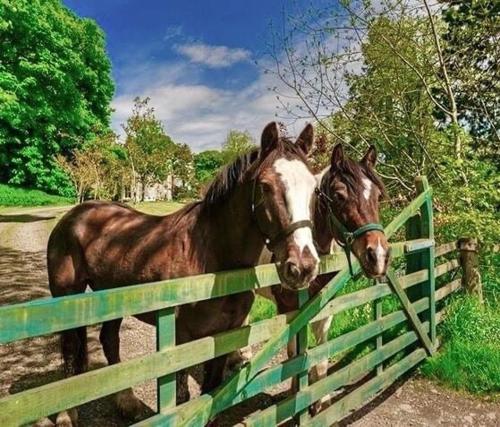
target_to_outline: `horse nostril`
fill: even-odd
[[[373,263],[377,262],[377,257],[376,252],[373,248],[369,247],[368,247],[366,251],[366,258],[368,262]]]
[[[300,278],[301,273],[299,268],[298,267],[295,263],[291,261],[287,261],[285,265],[285,277],[289,280],[293,282],[297,282]]]

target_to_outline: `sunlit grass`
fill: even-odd
[[[461,295],[452,299],[447,308],[447,316],[445,322],[437,329],[443,341],[443,346],[437,355],[427,360],[422,369],[423,375],[437,380],[456,389],[482,394],[489,393],[500,393],[500,311],[497,306],[487,304],[482,306],[475,298]]]
[[[135,204],[131,204],[129,205],[142,212],[155,215],[165,215],[176,211],[184,206],[184,203],[173,201],[157,201],[153,202],[142,202]]]
[[[74,203],[72,199],[49,194],[39,190],[25,188],[4,184],[0,184],[0,208],[9,207],[27,207],[50,206],[70,205]]]

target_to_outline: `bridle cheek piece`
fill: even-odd
[[[302,220],[294,222],[290,224],[283,230],[279,232],[272,236],[269,236],[263,231],[259,225],[259,222],[256,216],[256,207],[262,203],[260,202],[256,203],[255,199],[256,195],[256,180],[254,180],[252,190],[252,198],[251,211],[261,232],[265,237],[265,243],[267,247],[272,253],[277,244],[284,240],[298,229],[306,227],[313,229],[313,224],[311,220]]]
[[[327,201],[326,205],[328,210],[328,223],[333,235],[335,229],[342,238],[343,242],[339,242],[340,246],[344,249],[348,262],[349,269],[351,276],[354,276],[350,255],[352,251],[351,252],[352,245],[357,238],[370,231],[380,231],[384,234],[384,227],[379,223],[368,223],[359,227],[353,231],[349,231],[345,225],[338,219],[329,205],[335,202],[323,191],[318,187],[314,190],[318,197],[322,198]]]

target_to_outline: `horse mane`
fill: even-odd
[[[299,157],[307,166],[307,160],[305,155],[302,150],[289,139],[285,137],[280,137],[277,144],[276,148],[270,151],[265,157],[261,158],[261,148],[256,148],[245,154],[241,155],[231,163],[225,166],[220,170],[207,189],[204,197],[201,203],[203,207],[209,209],[226,201],[235,188],[243,182],[248,172],[251,171],[250,179],[254,179],[263,169],[268,167],[273,164],[276,159],[283,157],[289,159],[295,157]]]
[[[355,161],[346,156],[343,160],[332,173],[332,178],[339,177],[344,184],[353,192],[358,192],[363,189],[362,177],[365,176],[375,184],[385,198],[386,196],[386,192],[384,184],[373,168],[366,166],[363,164]]]

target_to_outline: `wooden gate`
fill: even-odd
[[[393,269],[388,272],[388,282],[336,296],[351,278],[344,253],[337,253],[321,258],[320,273],[339,272],[320,293],[308,301],[307,290],[299,293],[300,309],[296,312],[271,318],[243,327],[180,345],[175,345],[175,306],[272,285],[280,282],[274,265],[259,266],[251,269],[202,275],[60,298],[49,298],[0,308],[0,344],[150,311],[157,310],[157,352],[28,390],[0,399],[0,425],[20,425],[153,379],[157,378],[158,414],[137,424],[141,426],[166,425],[205,425],[223,411],[292,377],[297,377],[298,391],[280,402],[245,418],[244,425],[275,425],[294,417],[298,423],[306,425],[331,425],[371,399],[433,352],[436,347],[436,325],[442,318],[442,312],[436,314],[436,303],[460,287],[459,279],[435,289],[436,278],[456,269],[460,265],[455,258],[436,267],[433,260],[454,250],[452,243],[434,248],[431,191],[424,176],[416,180],[417,196],[384,230],[389,239],[406,223],[407,240],[391,244],[394,263],[405,257],[406,275],[398,276]],[[265,343],[249,363],[236,372],[216,390],[176,406],[175,372],[243,347],[258,343]],[[374,305],[374,320],[311,349],[307,349],[307,326],[311,322],[368,304]],[[314,384],[308,384],[308,370],[320,362],[341,354],[359,344],[370,340],[375,342],[375,349]],[[365,382],[312,418],[307,407],[325,395],[370,374]],[[268,363],[291,339],[297,339],[299,354],[294,358],[269,367]],[[382,313],[382,298],[398,298],[401,309],[388,313]],[[384,333],[399,325],[407,325],[407,330],[389,341]],[[353,259],[352,265],[355,276],[360,270],[358,262]]]

